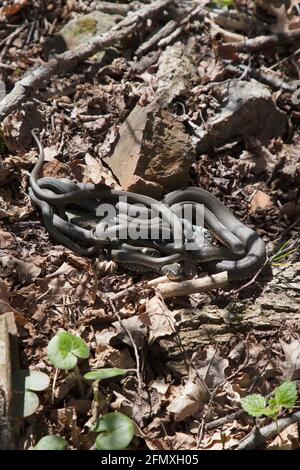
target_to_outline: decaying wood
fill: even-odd
[[[12,448],[13,444],[11,424],[9,415],[9,411],[12,394],[11,365],[11,360],[9,336],[8,327],[6,318],[3,314],[0,318],[0,450],[7,450]]]
[[[250,450],[255,449],[263,445],[268,440],[275,437],[278,433],[278,431],[281,432],[285,429],[292,424],[296,423],[300,423],[300,410],[287,417],[279,419],[277,423],[273,422],[259,429],[260,428],[255,427],[253,432],[250,434],[243,440],[241,442],[235,450]]]
[[[155,17],[173,2],[170,0],[157,0],[149,5],[145,5],[138,10],[130,13],[120,22],[116,26],[106,33],[96,36],[85,44],[80,46],[73,50],[67,51],[58,55],[54,58],[40,66],[29,70],[23,78],[16,84],[11,92],[1,101],[0,108],[0,121],[13,111],[40,87],[45,86],[53,75],[66,72],[75,69],[78,64],[104,49],[106,47],[112,45],[136,32],[137,30],[147,19]]]
[[[228,283],[228,279],[227,272],[223,272],[217,274],[203,277],[198,279],[190,280],[179,282],[175,282],[163,283],[156,288],[160,294],[164,298],[179,296],[184,296],[196,293],[202,292],[206,292],[213,289],[226,287]]]

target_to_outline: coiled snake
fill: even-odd
[[[83,256],[94,256],[103,248],[111,249],[111,257],[118,262],[134,267],[143,268],[167,275],[171,278],[179,278],[181,271],[180,262],[189,257],[198,263],[202,264],[209,273],[228,271],[228,279],[237,280],[246,279],[254,276],[264,263],[266,258],[265,246],[263,241],[256,233],[241,222],[212,194],[200,188],[191,187],[169,193],[161,201],[139,194],[99,187],[92,184],[82,184],[67,179],[45,178],[37,179],[45,160],[43,147],[36,134],[32,133],[39,149],[39,158],[30,175],[30,196],[34,203],[40,207],[45,225],[48,231],[57,241]],[[103,218],[98,221],[96,227],[84,227],[69,221],[66,214],[69,207],[75,208],[83,213],[88,213],[97,220],[98,210],[104,202],[113,206],[118,214],[107,223]],[[193,224],[197,211],[203,215],[205,225],[224,246],[214,245],[204,237],[200,227]],[[149,236],[143,239],[130,236],[130,229],[144,228]],[[139,212],[140,218],[130,215],[130,209],[141,207]],[[182,217],[186,208],[190,210],[192,220]],[[118,237],[118,233],[125,228],[125,237]],[[154,239],[151,234],[155,228],[158,235]],[[157,215],[153,218],[153,206]],[[192,243],[193,249],[186,249]],[[100,236],[104,230],[106,237]]]

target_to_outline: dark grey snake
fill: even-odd
[[[191,187],[169,193],[160,202],[150,197],[134,193],[98,187],[92,184],[81,184],[67,179],[45,178],[38,179],[44,160],[43,146],[33,131],[32,133],[39,149],[39,158],[30,175],[30,196],[34,203],[40,207],[45,225],[49,233],[58,241],[72,250],[84,256],[94,256],[103,248],[111,249],[111,257],[118,262],[132,267],[136,266],[149,269],[173,278],[179,278],[181,271],[180,261],[188,257],[201,264],[211,273],[228,271],[229,279],[238,280],[253,277],[264,263],[266,258],[264,242],[255,232],[243,224],[214,196],[203,189]],[[112,204],[117,210],[119,217],[112,219],[107,227],[101,218],[95,227],[86,228],[70,222],[65,215],[68,208],[72,207],[95,218],[98,208],[104,203]],[[193,222],[182,217],[182,209],[188,207],[194,216],[200,208],[203,212],[205,225],[224,246],[217,246],[199,236],[198,226],[194,227]],[[159,236],[155,238],[151,236],[147,239],[119,238],[110,234],[120,233],[121,229],[136,229],[143,228],[151,235],[155,229]],[[130,211],[142,205],[138,219]],[[194,243],[193,250],[187,251],[188,242]],[[102,239],[99,234],[104,231],[107,237]],[[152,208],[155,207],[157,216],[153,217]],[[122,202],[126,195],[126,202]]]

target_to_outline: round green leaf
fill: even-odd
[[[98,370],[92,371],[91,371],[85,374],[84,378],[88,380],[94,380],[92,381],[98,380],[102,380],[107,378],[111,378],[122,375],[126,373],[126,370],[117,368],[106,368]]]
[[[24,396],[24,398],[23,417],[27,417],[30,416],[35,413],[39,406],[39,399],[36,393],[26,390]]]
[[[51,435],[50,435],[42,437],[32,450],[65,450],[67,446],[67,441],[63,438],[59,436]]]
[[[130,418],[123,414],[118,412],[112,412],[104,416],[99,422],[97,427],[95,431],[100,433],[96,439],[96,448],[99,450],[119,450],[124,449],[128,446],[132,439],[134,435],[134,427],[133,422]]]
[[[244,397],[246,398],[241,399],[241,405],[244,410],[250,415],[254,417],[258,417],[262,415],[264,413],[266,405],[266,399],[262,396],[258,394],[254,394]]]
[[[49,361],[53,363],[56,368],[65,369],[73,369],[76,365],[79,358],[89,358],[89,349],[86,343],[80,338],[69,333],[63,332],[58,332],[50,341],[48,345],[48,357]]]
[[[25,389],[35,391],[40,391],[44,390],[49,386],[50,380],[50,379],[47,374],[44,373],[39,371],[30,371],[30,375],[25,378]]]

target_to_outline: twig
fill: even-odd
[[[163,283],[156,288],[163,298],[179,296],[184,296],[196,293],[209,291],[210,290],[227,286],[228,282],[228,277],[227,272],[222,272],[217,274],[203,277],[198,279],[184,281],[180,282]]]
[[[247,67],[241,64],[235,66],[230,64],[225,67],[230,72],[236,73],[239,72],[247,72],[250,76],[263,83],[270,86],[276,90],[282,89],[283,90],[291,93],[297,90],[297,86],[295,84],[289,83],[278,77],[271,73],[273,72],[267,73],[263,70],[252,67]],[[242,78],[240,76],[240,81]]]
[[[207,13],[205,11],[202,5],[198,5],[192,8],[183,18],[179,18],[175,20],[171,20],[165,25],[160,29],[138,48],[135,55],[138,57],[142,56],[157,45],[160,47],[165,47],[170,42],[170,38],[173,38],[174,33],[176,33],[176,37],[182,31],[182,27],[187,23],[194,17],[203,19]]]
[[[149,5],[145,5],[135,12],[128,15],[108,32],[96,36],[84,44],[79,46],[73,50],[70,50],[58,55],[46,63],[36,68],[32,68],[19,82],[17,82],[13,89],[0,103],[0,121],[13,111],[40,87],[45,86],[53,75],[69,71],[77,67],[80,63],[107,47],[135,33],[140,26],[148,19],[157,16],[160,12],[171,4],[172,0],[157,0]]]
[[[240,53],[255,53],[268,48],[274,50],[274,47],[281,46],[293,45],[296,41],[300,41],[300,29],[296,29],[291,31],[276,34],[259,36],[255,38],[239,42],[223,44],[220,45],[220,51],[228,52],[232,54],[233,52]]]
[[[223,417],[219,418],[207,423],[205,426],[205,428],[207,431],[215,429],[220,427],[237,419],[246,414],[247,413],[243,410],[239,410],[237,411],[229,414]]]
[[[254,429],[247,437],[243,439],[236,449],[237,450],[249,450],[254,449],[261,446],[269,439],[274,438],[277,434],[281,432],[285,429],[292,424],[296,423],[300,423],[300,411],[299,411],[287,417],[279,419],[277,423],[273,422],[259,429],[256,426]]]
[[[129,337],[131,343],[134,350],[136,362],[136,371],[138,383],[138,391],[140,395],[142,391],[142,382],[140,372],[140,359],[138,349],[136,344],[129,329],[127,329],[123,322],[121,317],[117,311],[116,307],[111,299],[107,299],[111,307],[121,326]]]

